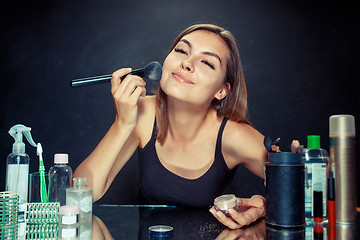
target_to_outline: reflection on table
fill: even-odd
[[[168,225],[173,227],[173,236],[172,240],[183,239],[212,239],[221,240],[244,239],[253,239],[296,240],[301,239],[312,240],[341,239],[351,240],[359,239],[359,230],[360,214],[358,214],[358,223],[353,225],[338,225],[334,228],[328,228],[326,225],[315,229],[314,227],[310,226],[298,229],[277,229],[266,225],[265,219],[261,219],[257,221],[249,226],[235,230],[231,230],[225,227],[216,220],[208,211],[208,209],[198,209],[164,206],[111,206],[101,205],[99,206],[94,206],[93,229],[93,239],[149,239],[149,235],[148,227],[155,225]],[[95,225],[97,225],[95,232]]]
[[[93,217],[93,239],[149,239],[149,232],[148,228],[155,225],[167,225],[173,227],[173,236],[172,240],[181,239],[236,239],[243,237],[242,239],[265,239],[266,228],[264,219],[261,219],[253,224],[244,228],[236,230],[231,230],[225,227],[214,218],[207,209],[202,209],[162,206],[111,206],[102,205],[98,206],[94,206]]]
[[[358,214],[358,224],[350,225],[339,225],[334,228],[323,227],[315,229],[309,226],[301,229],[277,229],[266,225],[265,218],[261,219],[246,227],[235,230],[231,230],[227,228],[220,223],[209,213],[208,209],[183,208],[181,207],[146,205],[93,205],[93,215],[73,229],[65,229],[56,225],[45,225],[31,226],[19,222],[17,230],[19,235],[19,239],[60,239],[49,235],[59,236],[63,233],[76,233],[73,237],[63,239],[97,240],[107,239],[126,239],[137,240],[149,239],[149,227],[156,225],[167,225],[173,227],[173,235],[172,240],[183,239],[214,239],[219,240],[242,239],[273,239],[280,240],[284,239],[288,240],[295,239],[330,239],[344,239],[348,240],[355,239],[359,239],[359,228],[360,214]],[[34,233],[43,231],[47,229],[48,235],[40,234],[35,234],[29,238],[31,230]]]

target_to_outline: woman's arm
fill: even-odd
[[[268,153],[263,143],[264,141],[264,136],[251,126],[230,121],[229,121],[224,130],[222,145],[224,158],[230,170],[239,164],[243,165],[258,176],[264,178],[264,166],[267,160]],[[266,199],[259,195],[255,195],[248,199],[242,198],[238,198],[239,208],[237,211],[229,209],[229,215],[227,216],[213,207],[209,211],[222,223],[226,226],[232,229],[237,229],[250,224],[260,218],[265,216],[265,205]]]
[[[241,123],[237,123],[229,120],[224,130],[222,145],[223,153],[225,160],[229,168],[232,169],[238,165],[241,164],[258,176],[264,178],[264,166],[267,160],[268,153],[264,145],[264,136],[254,128],[247,124]]]
[[[82,176],[87,178],[87,185],[93,188],[93,202],[102,197],[109,187],[117,174],[125,164],[134,152],[139,144],[139,138],[135,129],[138,123],[138,104],[140,96],[145,96],[145,82],[139,77],[132,75],[128,75],[122,82],[120,77],[132,71],[130,69],[121,69],[113,73],[111,82],[112,88],[111,88],[116,110],[116,118],[114,122],[107,133],[95,149],[78,167],[74,173],[74,177]]]

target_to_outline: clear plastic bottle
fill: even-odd
[[[37,146],[33,140],[31,134],[30,135],[31,128],[25,126],[18,123],[9,130],[9,134],[15,139],[15,143],[13,144],[12,153],[9,154],[7,158],[6,173],[6,185],[5,187],[6,191],[17,192],[19,195],[19,211],[18,218],[20,222],[24,220],[24,213],[26,208],[26,204],[28,200],[28,190],[29,168],[29,164],[30,158],[25,152],[25,145],[23,142],[23,134],[30,144],[35,147]]]
[[[25,153],[19,153],[15,154],[11,153],[7,159],[7,168],[6,189],[7,191],[16,192],[19,194],[19,219],[21,214],[22,216],[25,210],[28,197],[28,177],[23,176],[29,176],[29,163],[30,157]]]
[[[303,158],[305,166],[305,215],[306,223],[310,224],[314,223],[314,192],[316,197],[321,192],[322,201],[323,221],[327,221],[327,190],[326,186],[327,178],[327,167],[329,156],[327,151],[320,148],[320,135],[307,135],[307,148],[303,150]]]
[[[66,204],[66,189],[71,187],[72,174],[73,174],[71,167],[68,165],[68,154],[55,154],[54,157],[54,161],[55,165],[50,168],[49,171],[49,201],[52,202],[60,202],[60,205],[63,206]]]
[[[80,207],[81,213],[80,211],[81,221],[82,223],[86,221],[87,219],[91,219],[92,211],[92,188],[88,187],[85,187],[86,179],[87,178],[79,177],[73,179],[74,183],[74,187],[66,189],[66,205],[75,205]]]

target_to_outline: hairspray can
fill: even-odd
[[[334,115],[329,118],[330,155],[330,156],[335,177],[335,196],[336,218],[336,222],[345,224],[356,223],[356,213],[357,215],[356,207],[357,203],[356,184],[356,171],[355,148],[356,144],[355,135],[355,118],[351,115]]]

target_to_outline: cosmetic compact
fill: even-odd
[[[149,227],[149,240],[161,240],[159,239],[166,240],[171,240],[173,236],[173,227],[165,225],[156,225]]]
[[[233,194],[226,194],[218,197],[214,200],[214,205],[216,209],[221,211],[224,213],[228,213],[228,209],[233,208],[231,209],[237,210],[238,206],[238,202],[236,196]]]

